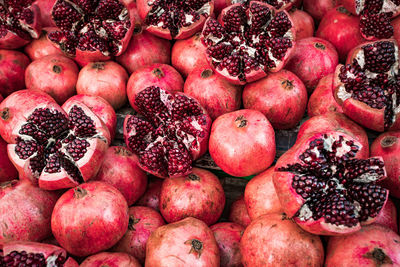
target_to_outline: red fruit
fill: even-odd
[[[306,232],[300,228],[283,214],[276,213],[262,216],[254,220],[245,230],[240,243],[240,248],[242,256],[242,262],[245,267],[278,266],[322,266],[324,258],[324,251],[320,238]]]
[[[40,10],[40,20],[43,27],[52,27],[56,25],[52,19],[51,13],[54,3],[55,5],[56,0],[36,0],[35,2],[39,8]]]
[[[393,37],[397,42],[398,44],[400,41],[400,17],[396,17],[398,18],[393,19],[391,23],[393,25],[394,33]]]
[[[269,71],[276,72],[283,68],[292,52],[294,45],[295,32],[292,21],[289,15],[286,11],[278,11],[273,7],[265,3],[251,1],[248,6],[236,4],[227,7],[221,13],[219,21],[213,18],[209,18],[206,22],[202,32],[202,40],[207,48],[207,59],[211,67],[220,75],[230,82],[236,84],[243,84],[254,81],[266,76]]]
[[[74,61],[62,55],[50,55],[34,61],[27,67],[25,74],[26,87],[31,90],[35,90],[45,92],[55,99],[61,106],[67,99],[76,94],[76,89],[75,89],[78,77],[79,70]]]
[[[10,160],[7,153],[7,144],[0,136],[0,183],[12,180],[18,178],[18,173],[16,169]]]
[[[258,2],[263,2],[268,4],[272,6],[276,9],[280,11],[283,10],[289,10],[292,6],[294,3],[297,7],[299,5],[299,1],[301,5],[301,0],[262,0]],[[242,3],[248,6],[251,1],[249,0],[226,0],[228,6],[234,4],[238,3]]]
[[[284,212],[306,231],[321,235],[335,235],[352,233],[359,230],[363,225],[372,223],[382,210],[388,197],[388,191],[376,183],[387,176],[382,157],[360,158],[359,152],[362,145],[355,138],[341,132],[330,131],[322,133],[315,133],[303,137],[277,161],[273,179],[277,194]]]
[[[52,212],[57,200],[58,196],[55,192],[45,191],[33,185],[27,181],[22,181],[14,180],[0,184],[0,248],[7,242],[18,240],[25,241],[41,241],[51,235],[50,220]]]
[[[332,44],[325,40],[320,38],[311,37],[300,40],[297,43],[291,58],[286,66],[286,69],[292,72],[300,78],[304,83],[309,93],[312,93],[321,78],[329,74],[334,72],[338,62],[338,54]]]
[[[43,28],[42,31],[40,38],[34,40],[24,47],[24,51],[29,57],[32,61],[35,60],[40,59],[46,56],[51,55],[57,54],[58,55],[63,55],[62,51],[61,51],[56,47],[52,44],[52,42],[48,40],[47,35],[48,32],[56,30],[57,29],[53,27],[49,27],[47,28]]]
[[[78,256],[87,256],[110,248],[118,242],[127,230],[129,218],[127,202],[121,193],[112,186],[105,183],[94,181],[96,182],[86,183],[69,190],[61,196],[55,205],[51,219],[51,228],[54,236],[62,247],[72,254]]]
[[[149,180],[147,188],[145,192],[142,196],[136,203],[136,205],[149,207],[157,211],[159,211],[159,205],[161,188],[163,181],[164,180],[155,177],[149,176]]]
[[[393,40],[382,40],[378,41],[365,43],[353,49],[349,54],[346,65],[338,65],[336,68],[333,88],[335,99],[342,108],[345,114],[350,118],[363,126],[376,131],[396,130],[400,129],[400,93],[398,75],[398,70],[399,60],[397,43]]]
[[[187,217],[193,217],[201,220],[208,225],[214,224],[220,217],[225,205],[225,195],[221,184],[217,176],[206,170],[197,168],[193,168],[192,173],[188,175],[179,177],[175,177],[164,180],[160,194],[160,211],[165,220],[169,223],[179,221]]]
[[[325,265],[326,267],[343,266],[341,267],[362,266],[396,266],[400,265],[400,236],[391,230],[387,228],[377,225],[364,226],[360,231],[359,231],[350,235],[346,235],[335,237],[331,237],[328,242]]]
[[[143,194],[145,192],[147,183],[147,176],[145,172],[138,167],[138,157],[122,146],[111,146],[105,153],[104,159],[102,165],[96,178],[96,180],[110,184],[120,191],[125,198],[129,206],[133,205]]]
[[[303,0],[303,9],[309,14],[317,21],[318,21],[322,20],[325,16],[327,12],[328,12],[337,6],[343,1],[341,0]]]
[[[269,74],[268,76],[255,82],[247,84],[244,88],[243,93],[243,102],[244,108],[249,109],[257,110],[265,115],[275,129],[289,129],[295,127],[300,121],[304,115],[307,104],[307,90],[301,80],[296,75],[289,71],[285,70],[282,70],[278,72]]]
[[[240,177],[247,176],[259,173],[265,170],[272,164],[276,153],[275,134],[273,128],[265,116],[261,112],[254,110],[244,109],[222,115],[215,120],[212,126],[209,143],[209,151],[212,158],[219,167],[225,172],[231,175]]]
[[[1,48],[0,53],[0,94],[5,97],[14,92],[25,88],[25,71],[30,62],[29,58],[21,52],[16,51],[12,50],[2,50]]]
[[[386,188],[388,188],[391,195],[397,198],[400,198],[400,131],[390,131],[392,132],[387,132],[380,135],[375,139],[371,146],[371,156],[381,156],[385,162],[385,166],[387,173],[387,179],[382,181],[382,185]]]
[[[397,233],[398,231],[397,216],[397,212],[396,207],[392,200],[389,197],[382,211],[377,217],[374,223],[374,224],[378,224],[386,227],[392,230]]]
[[[159,227],[158,229],[153,232],[148,240],[146,248],[146,259],[145,266],[148,267],[186,266],[196,267],[205,266],[219,266],[220,260],[219,250],[212,231],[207,226],[204,222],[194,218],[189,217],[180,221]]]
[[[241,104],[241,94],[242,90],[241,86],[231,84],[219,76],[211,69],[207,66],[203,65],[197,67],[190,73],[185,82],[184,87],[184,93],[196,99],[205,109],[210,116],[213,121],[219,116],[239,109]]]
[[[129,209],[129,221],[128,230],[119,242],[115,245],[113,249],[114,251],[123,252],[127,253],[133,256],[137,259],[143,264],[145,260],[146,254],[146,244],[149,237],[152,232],[153,232],[159,227],[165,224],[164,220],[159,213],[151,208],[147,207],[138,206],[134,206]]]
[[[125,52],[120,55],[116,57],[116,61],[122,65],[128,72],[130,74],[134,72],[140,68],[144,66],[150,65],[154,63],[158,63],[169,64],[171,57],[171,45],[170,41],[160,38],[146,31],[144,31],[141,24],[135,24],[132,37]]]
[[[222,223],[217,223],[210,227],[213,232],[220,251],[220,267],[238,267],[242,266],[241,261],[241,255],[239,246],[241,237],[245,228],[242,226],[235,223],[227,222]]]
[[[140,113],[145,117],[133,115],[129,115],[125,118],[124,125],[124,137],[127,147],[132,151],[139,156],[139,166],[144,170],[158,177],[171,177],[187,175],[192,172],[192,163],[207,151],[209,132],[211,124],[211,120],[204,110],[196,100],[181,93],[172,94],[168,91],[155,86],[151,86],[138,93],[135,98],[135,104]]]
[[[91,256],[87,258],[81,263],[80,267],[101,267],[105,266],[110,267],[141,267],[141,265],[136,258],[126,253],[120,253],[118,252],[114,253],[106,252],[102,252]]]
[[[83,103],[76,101],[71,101],[63,109],[47,94],[32,90],[22,90],[14,93],[2,101],[0,105],[0,133],[4,140],[9,143],[8,152],[10,159],[18,170],[21,179],[28,179],[35,183],[39,183],[39,187],[50,190],[73,187],[95,176],[100,167],[104,154],[110,142],[109,131],[101,120]]]
[[[244,199],[247,210],[251,220],[254,220],[259,217],[266,214],[278,213],[282,213],[283,211],[273,183],[273,176],[275,167],[273,165],[272,167],[260,174],[251,179],[247,184],[244,193]]]
[[[246,227],[250,224],[251,220],[248,213],[243,196],[242,196],[232,203],[230,207],[229,220],[230,221],[240,225],[244,227]]]
[[[214,14],[217,15],[225,8],[230,5],[229,0],[214,0]]]
[[[304,39],[305,38],[312,37],[314,34],[315,27],[313,18],[306,12],[302,10],[296,8],[292,8],[289,13],[292,19],[294,26],[296,34],[296,40]]]

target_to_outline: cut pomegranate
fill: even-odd
[[[298,2],[298,0],[260,0],[258,1],[263,2],[268,4],[272,6],[278,10],[289,10],[292,6],[294,2]],[[248,0],[226,0],[228,6],[234,4],[241,3],[239,4],[244,4],[248,5],[250,1]]]
[[[266,76],[269,71],[276,72],[283,68],[289,57],[294,46],[295,30],[289,14],[285,11],[277,12],[275,8],[270,5],[261,2],[251,1],[249,7],[239,4],[232,5],[224,9],[221,13],[219,21],[213,18],[209,18],[206,22],[202,34],[202,38],[203,42],[207,48],[207,59],[211,67],[215,68],[216,72],[232,83],[239,84],[244,84],[248,82],[254,81]]]
[[[145,117],[128,115],[125,119],[124,124],[124,136],[127,147],[132,151],[139,155],[139,166],[144,170],[159,177],[166,177],[181,176],[189,174],[192,170],[192,162],[205,153],[208,145],[208,139],[211,123],[211,119],[196,100],[181,93],[172,94],[165,90],[155,86],[149,86],[135,96],[135,104],[140,112]]]

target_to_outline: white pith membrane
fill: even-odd
[[[276,8],[277,9],[285,9],[295,1],[293,0],[262,0],[260,1],[268,4]],[[238,4],[236,3],[243,4],[241,3],[247,4],[251,1],[249,0],[232,0],[231,3],[234,4]]]

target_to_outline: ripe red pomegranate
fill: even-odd
[[[165,224],[165,223],[161,215],[156,211],[151,208],[147,207],[139,206],[134,206],[129,209],[129,221],[128,230],[118,243],[114,246],[113,251],[124,252],[129,254],[133,256],[137,259],[143,264],[145,260],[146,254],[146,247],[147,241],[151,233],[155,231],[159,227]]]
[[[294,26],[296,34],[295,35],[295,39],[298,40],[310,37],[314,36],[315,26],[314,22],[313,17],[312,17],[306,12],[295,7],[294,7],[289,11],[289,15],[291,16]]]
[[[52,17],[55,24],[59,29],[48,34],[49,39],[66,54],[77,59],[78,63],[82,66],[89,62],[109,60],[111,56],[118,56],[124,52],[131,38],[135,22],[134,14],[126,6],[132,1],[128,0],[112,0],[90,1],[76,1],[72,3],[66,0],[57,0],[52,10]]]
[[[218,223],[210,227],[214,234],[215,239],[218,245],[220,253],[220,267],[238,267],[242,266],[241,261],[241,255],[239,246],[240,244],[240,240],[245,229],[244,227],[235,223],[228,222]]]
[[[304,115],[307,104],[307,90],[302,81],[293,73],[287,70],[282,70],[278,72],[269,74],[267,77],[246,85],[243,91],[243,102],[244,108],[249,109],[257,110],[265,115],[275,129],[289,129],[295,127],[300,121]]]
[[[272,6],[276,9],[280,11],[283,10],[289,10],[292,6],[293,4],[297,6],[301,4],[301,0],[261,0],[258,2],[263,2],[268,4]],[[240,3],[241,3],[247,6],[250,4],[251,0],[226,0],[228,6],[233,4]]]
[[[400,131],[391,131],[382,134],[375,139],[371,146],[371,156],[381,156],[385,162],[385,166],[387,173],[387,178],[381,184],[386,188],[388,188],[391,195],[397,198],[400,198]]]
[[[266,76],[269,71],[276,72],[283,68],[291,54],[294,47],[295,32],[292,21],[289,15],[286,11],[277,11],[273,6],[261,2],[251,1],[248,6],[236,4],[227,7],[221,13],[219,21],[213,18],[209,18],[206,22],[202,32],[202,38],[203,42],[207,48],[207,59],[211,67],[220,75],[232,83],[237,84],[243,84],[254,81]]]
[[[29,58],[23,53],[18,51],[10,50],[6,50],[0,49],[0,94],[5,97],[14,92],[25,88],[25,71],[30,62]]]
[[[327,12],[328,12],[337,6],[343,1],[341,0],[303,0],[303,9],[309,14],[317,21],[318,21],[322,20],[325,16]]]
[[[393,26],[394,32],[393,37],[397,42],[398,44],[400,41],[400,17],[396,17],[398,18],[393,19],[391,23]]]
[[[62,55],[50,55],[34,61],[28,66],[25,72],[25,77],[26,87],[31,90],[36,90],[44,92],[48,94],[56,100],[61,106],[67,99],[76,94],[76,89],[75,89],[78,78],[79,69],[78,68],[74,61]]]
[[[231,207],[230,205],[229,220],[230,221],[240,225],[244,227],[246,227],[250,224],[251,220],[248,213],[244,199],[242,194],[236,201],[232,202]]]
[[[77,256],[87,256],[110,248],[118,242],[127,230],[129,219],[127,202],[121,193],[112,186],[103,182],[93,181],[95,182],[85,183],[69,190],[60,197],[54,208],[51,219],[51,228],[54,236],[60,245],[70,253]]]
[[[110,267],[141,267],[141,265],[137,259],[131,255],[130,255],[126,253],[117,252],[113,253],[109,252],[102,252],[91,256],[87,258],[81,263],[80,267],[101,267],[105,266]]]
[[[381,157],[360,158],[359,152],[362,145],[351,136],[341,132],[329,131],[322,133],[314,133],[303,137],[277,161],[274,177],[274,184],[284,212],[305,230],[312,233],[322,235],[334,235],[351,233],[359,230],[362,225],[372,223],[382,210],[388,197],[388,190],[378,185],[378,181],[386,177],[384,163]]]
[[[172,94],[168,91],[155,86],[151,86],[138,93],[135,98],[135,104],[140,112],[144,117],[133,115],[129,115],[125,118],[124,125],[124,136],[125,142],[128,148],[139,156],[139,166],[144,170],[158,177],[166,177],[185,176],[192,172],[192,162],[204,154],[207,151],[209,132],[211,124],[211,119],[196,100],[181,93]]]
[[[133,205],[143,194],[145,192],[147,183],[147,175],[138,165],[138,157],[123,146],[111,146],[105,153],[104,160],[95,180],[105,182],[112,185],[122,193],[126,200],[129,206]]]
[[[214,237],[213,233],[204,222],[194,218],[189,217],[180,221],[159,227],[149,237],[146,248],[146,256],[145,267],[188,266],[195,267],[206,266],[220,266],[220,260],[219,249]]]
[[[4,140],[9,143],[8,152],[10,159],[18,170],[21,179],[28,179],[35,183],[39,183],[39,187],[50,190],[73,187],[95,176],[99,170],[104,154],[110,142],[110,134],[103,122],[85,105],[78,101],[71,101],[62,108],[47,94],[32,90],[21,90],[12,94],[2,101],[0,105],[0,133]]]
[[[387,228],[377,225],[370,225],[362,228],[361,230],[350,235],[344,235],[330,238],[328,242],[325,264],[326,267],[343,266],[341,267],[362,266],[400,266],[400,236],[391,230]]]
[[[187,78],[184,85],[184,93],[196,99],[205,109],[213,121],[219,116],[239,109],[241,105],[241,99],[242,87],[237,85],[232,84],[223,79],[218,75],[207,65],[202,65],[194,68]]]
[[[306,232],[299,227],[284,214],[276,213],[274,214],[264,215],[254,220],[245,230],[240,243],[240,248],[242,256],[242,262],[245,267],[272,266],[322,266],[324,258],[324,250],[321,241],[319,237]]]
[[[149,207],[157,211],[159,211],[159,205],[161,188],[163,180],[155,177],[153,176],[149,176],[149,180],[147,188],[145,192],[142,196],[136,203],[136,205]]]
[[[25,241],[41,241],[51,235],[50,220],[52,212],[58,198],[58,194],[40,189],[27,181],[22,181],[14,180],[0,184],[0,248],[7,242],[18,240]]]
[[[398,75],[398,70],[399,60],[397,43],[393,40],[382,40],[378,41],[365,43],[353,49],[349,54],[346,65],[338,65],[336,68],[333,88],[336,101],[342,106],[344,113],[351,119],[365,127],[377,131],[397,130],[400,129],[400,91]]]
[[[138,69],[144,66],[150,65],[156,63],[169,64],[171,57],[171,45],[170,41],[160,38],[144,30],[141,24],[137,23],[134,28],[132,37],[125,52],[120,55],[116,57],[116,61],[124,67],[128,72],[130,74],[134,72]]]
[[[222,115],[215,120],[212,126],[209,142],[209,152],[212,158],[219,167],[225,172],[231,175],[240,177],[247,176],[259,173],[268,168],[272,163],[274,159],[276,151],[275,136],[274,130],[265,116],[260,111],[244,109]]]
[[[16,169],[10,160],[7,153],[7,144],[0,136],[0,183],[12,180],[18,178],[18,173]]]
[[[395,205],[392,200],[389,197],[386,203],[386,204],[382,210],[382,211],[377,217],[374,223],[374,224],[378,224],[386,227],[392,230],[397,233],[398,233],[398,229],[397,210]]]
[[[44,27],[52,27],[56,25],[52,19],[51,12],[56,0],[36,0],[35,3],[39,7],[40,11],[40,17],[41,25]]]
[[[329,42],[320,38],[313,37],[307,38],[298,41],[291,58],[285,68],[297,75],[304,83],[309,93],[312,93],[321,78],[329,74],[334,72],[338,62],[338,54],[334,46]]]
[[[47,35],[48,32],[56,30],[56,28],[54,27],[49,27],[47,28],[43,28],[42,31],[40,38],[34,40],[24,47],[24,51],[29,57],[32,61],[35,60],[45,57],[45,56],[57,54],[58,55],[63,55],[63,52],[53,45],[52,42],[48,40]]]

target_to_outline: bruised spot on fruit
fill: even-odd
[[[196,254],[197,254],[197,258],[200,258],[203,250],[203,243],[200,241],[196,239],[191,239],[193,240],[188,240],[183,244],[190,244],[191,246],[191,250],[190,248],[189,254],[193,253]]]
[[[385,264],[393,264],[393,262],[390,257],[386,254],[384,250],[380,248],[374,248],[372,252],[371,251],[363,255],[363,257],[369,259],[373,260],[376,265],[377,266],[381,266]]]

